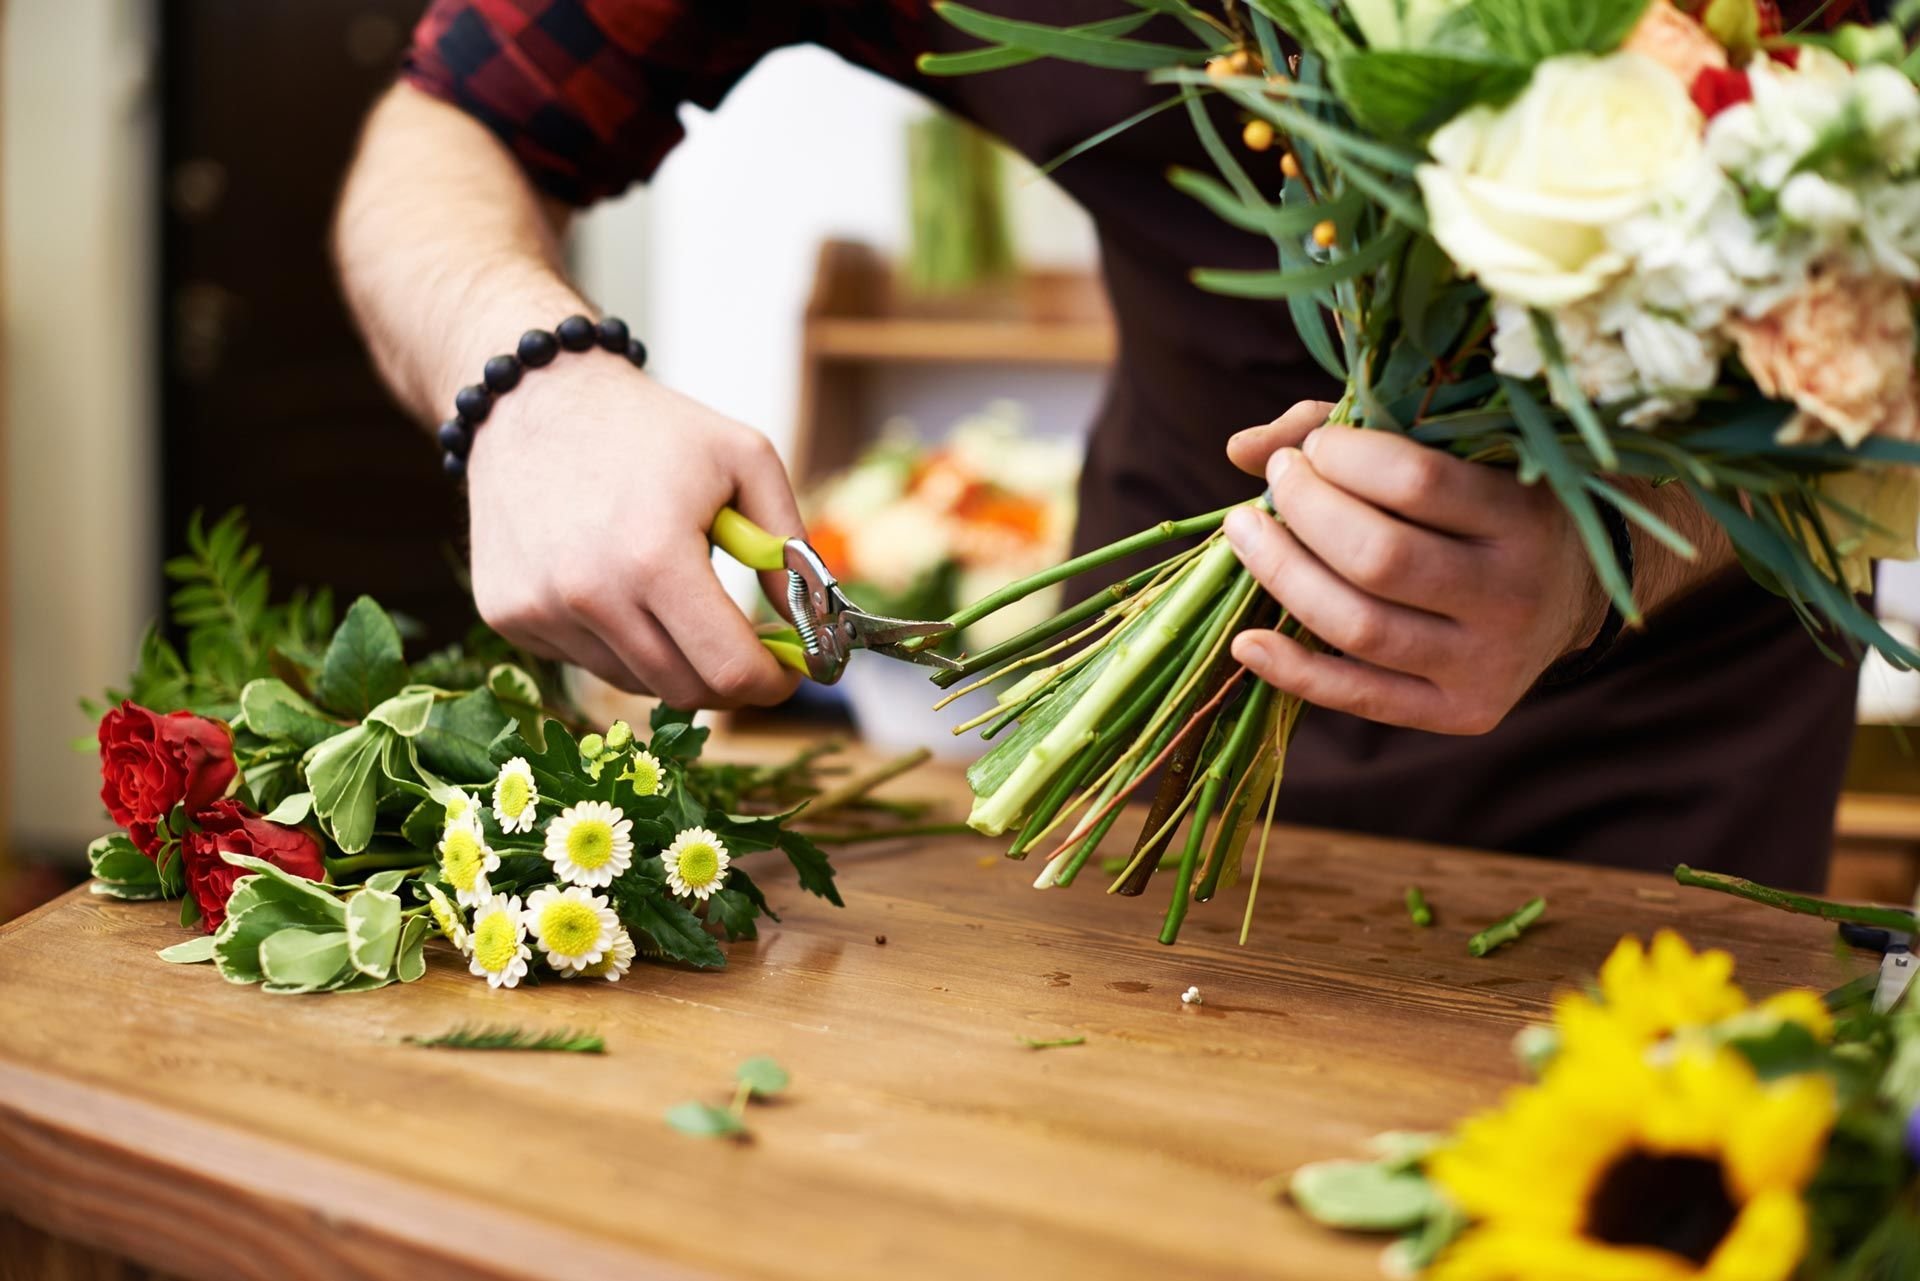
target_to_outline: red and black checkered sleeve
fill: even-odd
[[[540,189],[572,204],[587,205],[648,177],[684,135],[678,109],[688,102],[711,110],[764,53],[800,38],[791,16],[803,6],[754,4],[744,0],[434,0],[415,32],[402,75],[414,86],[467,112],[501,138]]]

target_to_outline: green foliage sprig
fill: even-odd
[[[606,1054],[605,1040],[599,1033],[566,1029],[538,1032],[511,1026],[461,1026],[436,1036],[425,1037],[409,1036],[403,1039],[409,1044],[424,1048],[466,1050]]]

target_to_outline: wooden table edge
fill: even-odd
[[[187,1278],[248,1281],[261,1276],[337,1279],[400,1275],[414,1278],[515,1281],[549,1273],[563,1259],[570,1273],[649,1281],[714,1281],[713,1275],[522,1215],[512,1208],[510,1184],[501,1203],[474,1214],[472,1200],[261,1138],[201,1118],[46,1074],[0,1058],[0,1209],[41,1231]],[[171,1165],[98,1135],[139,1135],[142,1148],[176,1153]],[[319,1209],[313,1188],[328,1189]],[[458,1224],[458,1229],[435,1232],[435,1224]]]

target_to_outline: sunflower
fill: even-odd
[[[1622,938],[1599,971],[1596,995],[1569,993],[1557,1001],[1555,1017],[1564,1043],[1573,1049],[1592,1040],[1607,1041],[1622,1038],[1648,1046],[1688,1031],[1737,1017],[1752,1016],[1800,1023],[1819,1040],[1829,1039],[1833,1020],[1817,994],[1803,990],[1784,992],[1754,1006],[1733,979],[1734,958],[1717,948],[1696,953],[1679,934],[1662,929],[1645,949],[1635,937]]]
[[[1623,1035],[1561,1053],[1539,1084],[1514,1091],[1501,1108],[1465,1122],[1453,1142],[1428,1159],[1427,1173],[1475,1223],[1435,1264],[1431,1281],[1787,1281],[1807,1248],[1808,1213],[1800,1195],[1821,1163],[1836,1108],[1833,1085],[1824,1075],[1799,1075],[1763,1083],[1738,1052],[1695,1042],[1659,1062],[1650,1061],[1643,1046]]]

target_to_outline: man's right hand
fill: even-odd
[[[623,690],[650,693],[680,708],[773,704],[791,695],[799,678],[772,658],[714,573],[707,534],[717,510],[730,504],[776,535],[804,532],[786,474],[772,445],[758,433],[664,387],[617,356],[596,351],[563,357],[499,399],[475,438],[468,466],[473,591],[480,616],[507,639],[537,654],[574,663]]]

